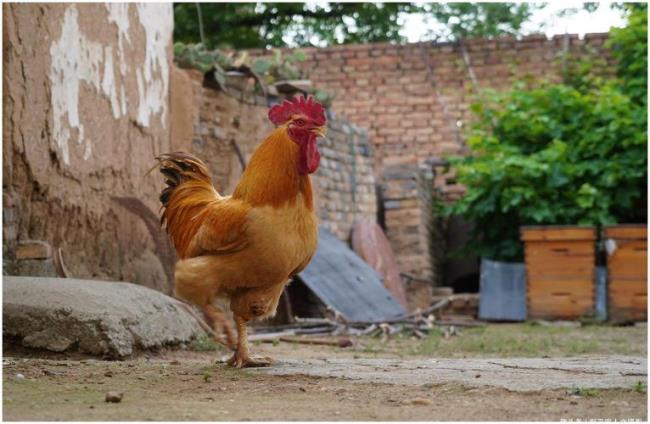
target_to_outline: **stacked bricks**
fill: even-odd
[[[403,164],[386,168],[383,173],[382,190],[382,196],[387,236],[397,256],[397,261],[401,271],[433,282],[436,277],[432,260],[432,220],[433,216],[431,191],[433,175],[429,167],[418,166],[417,164]]]
[[[341,239],[346,241],[349,237],[353,222],[358,218],[363,218],[375,221],[377,216],[377,200],[375,178],[373,171],[373,150],[367,132],[346,122],[339,118],[329,116],[327,137],[319,141],[319,149],[321,153],[321,160],[319,170],[314,174],[313,181],[316,197],[316,205],[322,224]]]
[[[272,130],[273,126],[267,119],[268,108],[264,105],[256,105],[251,101],[245,101],[208,87],[204,87],[204,73],[194,70],[174,69],[172,76],[172,112],[173,116],[172,127],[172,144],[175,150],[186,150],[196,155],[206,162],[211,172],[215,187],[222,193],[231,194],[243,171],[237,152],[238,148],[246,163],[256,147]],[[173,102],[177,98],[174,92],[179,92],[178,102]],[[184,97],[191,96],[189,103]]]

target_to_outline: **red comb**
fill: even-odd
[[[298,95],[291,100],[286,100],[280,104],[274,105],[269,111],[268,116],[271,122],[276,125],[281,125],[290,120],[293,115],[300,114],[305,115],[313,121],[315,125],[322,126],[326,123],[325,110],[322,105],[311,96],[309,96],[305,99],[302,95]]]

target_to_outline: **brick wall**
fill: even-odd
[[[460,131],[470,120],[469,108],[474,98],[471,79],[460,48],[454,43],[418,43],[402,45],[379,43],[375,44],[337,46],[324,49],[306,49],[307,60],[302,64],[314,85],[334,93],[333,109],[354,123],[367,129],[376,149],[375,161],[378,167],[406,163],[422,163],[429,158],[459,152]],[[468,60],[480,87],[501,89],[509,87],[514,80],[529,75],[537,79],[556,79],[561,65],[559,58],[564,48],[580,54],[587,45],[601,51],[607,34],[589,34],[582,40],[575,35],[559,36],[549,39],[542,35],[525,36],[521,41],[507,36],[495,40],[473,39],[465,42]]]
[[[387,233],[403,269],[420,277],[438,279],[432,272],[438,267],[428,245],[421,240],[416,241],[415,231],[422,232],[418,237],[429,238],[429,214],[418,206],[426,196],[413,187],[417,167],[429,167],[432,160],[463,152],[463,133],[471,118],[470,105],[475,99],[472,80],[459,45],[451,43],[419,43],[402,45],[376,44],[336,46],[324,49],[305,49],[308,58],[302,65],[314,85],[334,93],[333,109],[357,125],[367,129],[375,150],[374,161],[375,173],[391,193],[385,199]],[[607,34],[591,34],[580,40],[576,35],[556,36],[551,39],[537,35],[517,40],[511,37],[488,40],[479,39],[465,41],[466,56],[479,87],[501,89],[510,87],[513,81],[526,77],[557,80],[562,66],[561,55],[565,50],[580,55],[589,48],[608,56],[603,47]],[[437,174],[438,193],[447,201],[463,194],[463,188],[455,184],[453,171]],[[411,171],[412,177],[393,179],[394,170],[399,168]],[[431,188],[419,186],[422,191],[430,192]],[[404,190],[403,194],[396,194],[396,190]],[[398,203],[395,196],[401,196]]]
[[[320,166],[313,179],[316,196],[316,204],[322,223],[342,240],[347,240],[354,221],[359,218],[365,218],[375,221],[377,217],[377,199],[375,181],[375,177],[373,173],[373,150],[371,142],[366,131],[349,123],[342,119],[330,116],[328,120],[328,130],[327,137],[319,142],[319,148],[322,156]]]
[[[431,245],[432,203],[431,194],[432,174],[428,168],[410,164],[403,164],[384,168],[382,187],[382,195],[386,232],[393,248],[397,254],[397,260],[401,272],[412,274],[421,278],[432,279],[434,274],[433,264],[430,258]]]
[[[223,92],[203,85],[203,73],[196,71],[173,68],[172,75],[171,109],[172,113],[172,145],[174,149],[190,151],[205,160],[211,171],[216,188],[224,194],[232,193],[241,176],[242,168],[236,152],[235,144],[247,162],[257,146],[273,128],[267,117],[268,106],[259,98],[234,97]],[[343,240],[347,240],[354,220],[358,218],[376,219],[377,203],[373,170],[373,150],[367,132],[329,113],[327,137],[319,141],[321,161],[318,171],[312,176],[316,205],[322,224]]]

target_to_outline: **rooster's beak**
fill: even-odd
[[[316,127],[311,130],[318,136],[321,137],[325,137],[326,133],[326,127],[324,126],[320,127]]]

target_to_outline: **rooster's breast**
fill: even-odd
[[[255,267],[266,271],[270,275],[277,275],[287,278],[291,272],[305,264],[313,255],[317,247],[318,231],[318,220],[313,210],[306,207],[301,195],[299,195],[295,202],[289,202],[281,207],[266,206],[253,208],[249,213],[248,226],[247,232],[251,241],[251,247],[255,251],[256,261]]]

